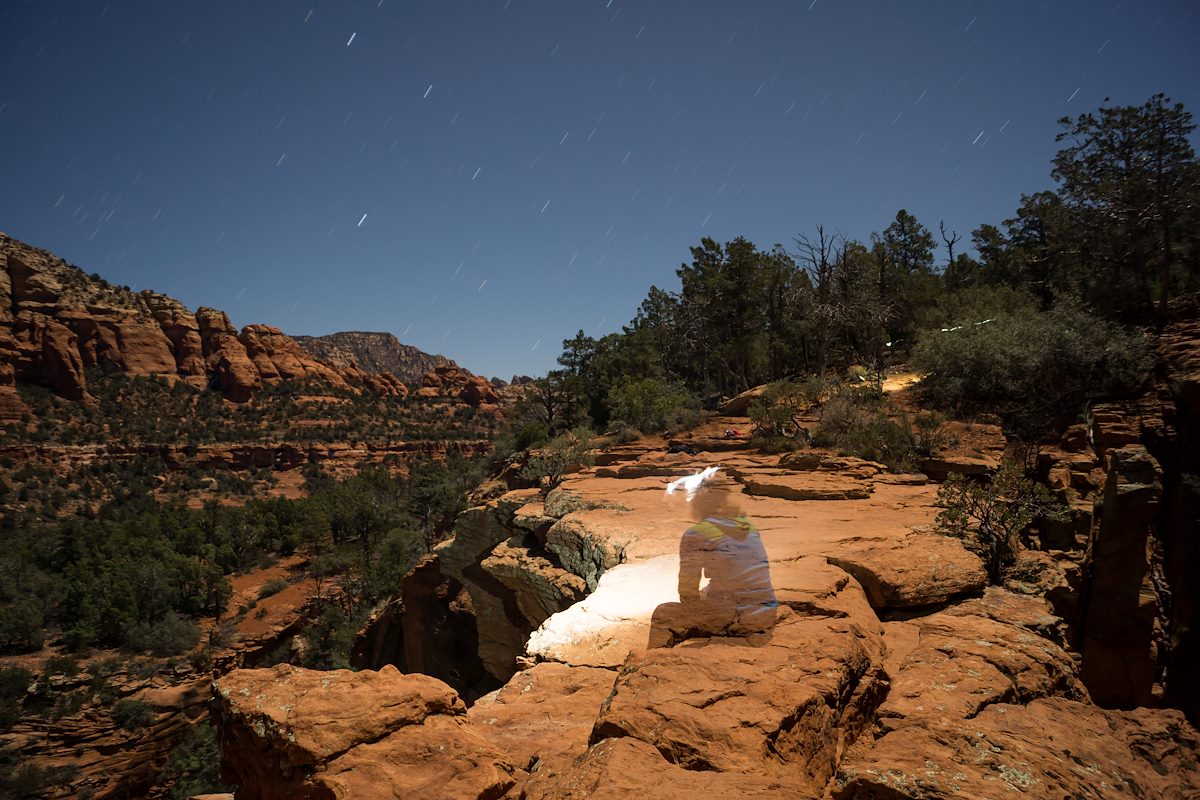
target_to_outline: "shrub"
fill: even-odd
[[[172,787],[167,795],[168,800],[183,800],[196,795],[231,791],[231,787],[224,786],[220,779],[220,746],[213,726],[202,722],[191,726],[170,754],[159,783]]]
[[[0,648],[5,650],[26,651],[39,649],[44,642],[43,617],[36,601],[29,597],[20,597],[13,602],[0,605]]]
[[[590,463],[591,459],[588,453],[590,446],[590,432],[582,429],[578,429],[558,436],[543,447],[529,456],[520,472],[521,477],[544,484],[547,491],[558,486],[569,472],[577,467]]]
[[[257,599],[263,599],[279,593],[289,586],[288,582],[282,578],[273,578],[264,583],[260,588],[257,594]]]
[[[76,776],[78,770],[74,766],[60,767],[43,767],[39,765],[26,763],[15,767],[8,763],[0,765],[0,797],[21,799],[46,797],[48,790],[59,788],[70,783]]]
[[[641,438],[641,433],[635,428],[622,421],[617,421],[610,424],[605,431],[606,436],[610,440],[605,444],[610,445],[629,444]]]
[[[194,622],[172,611],[165,614],[161,620],[151,623],[140,623],[133,625],[126,631],[125,638],[126,645],[136,650],[147,651],[163,657],[182,653],[194,647],[199,639],[199,629]]]
[[[908,429],[906,419],[902,424],[892,419],[876,393],[868,391],[842,390],[835,393],[822,407],[820,423],[813,438],[815,444],[857,457],[882,463],[895,472],[915,468],[916,456],[912,432]]]
[[[767,452],[778,452],[795,449],[810,438],[809,433],[800,423],[800,415],[812,406],[817,396],[812,386],[805,386],[788,381],[778,381],[768,385],[760,396],[751,402],[748,411],[753,427],[753,442]]]
[[[33,680],[33,674],[25,669],[17,667],[5,667],[0,669],[0,732],[7,730],[20,718],[22,711],[22,702],[25,698],[27,690]]]
[[[948,534],[961,539],[984,560],[991,584],[1001,584],[1004,570],[1013,564],[1020,549],[1020,536],[1036,518],[1060,519],[1066,510],[1061,503],[1054,500],[1048,489],[1026,478],[1020,467],[1006,460],[988,482],[975,481],[958,474],[951,474],[938,490],[937,503],[944,509],[937,515],[937,524]]]
[[[152,706],[144,702],[131,699],[122,699],[115,704],[111,711],[112,718],[117,725],[124,730],[131,731],[141,730],[151,723],[156,715]]]
[[[913,365],[926,375],[921,385],[929,400],[942,407],[963,410],[989,409],[1001,412],[1019,433],[1037,435],[1046,421],[1066,405],[1136,389],[1150,366],[1150,350],[1144,335],[1099,318],[1076,306],[1062,305],[1050,312],[1038,314],[1028,310],[999,316],[986,324],[969,324],[957,330],[924,333],[913,353]]]
[[[917,453],[923,456],[929,456],[954,443],[954,439],[947,430],[944,416],[934,411],[922,411],[912,420],[915,431],[914,448]]]
[[[698,401],[678,383],[654,377],[636,379],[624,375],[611,389],[608,400],[611,419],[628,424],[646,434],[671,433],[694,426],[699,420]]]

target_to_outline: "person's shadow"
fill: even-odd
[[[691,504],[694,517],[700,518],[685,531],[680,541],[679,602],[659,604],[652,615],[648,648],[671,647],[687,639],[719,636],[744,638],[749,645],[761,646],[770,640],[776,620],[777,601],[771,581],[767,556],[759,534],[750,521],[732,506],[731,493],[727,487],[718,485],[702,489]]]

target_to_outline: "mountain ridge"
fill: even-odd
[[[455,361],[440,354],[428,354],[416,347],[402,343],[393,333],[376,331],[341,331],[319,336],[298,335],[291,337],[311,355],[338,368],[348,368],[353,365],[367,372],[388,372],[408,383],[419,383],[426,374],[444,366],[462,369]]]
[[[407,395],[408,388],[388,372],[371,373],[352,365],[340,368],[314,357],[277,327],[252,323],[238,331],[222,310],[201,306],[194,312],[175,298],[150,290],[138,291],[111,284],[97,273],[90,274],[50,252],[0,233],[0,422],[15,422],[29,411],[17,392],[18,383],[40,384],[69,399],[90,404],[87,372],[95,367],[135,376],[159,376],[221,391],[228,399],[242,404],[262,388],[290,380],[314,380],[336,388],[380,395]]]

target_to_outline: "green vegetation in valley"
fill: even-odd
[[[379,467],[339,481],[315,467],[309,467],[306,498],[251,499],[239,508],[210,502],[200,509],[189,508],[180,501],[158,502],[150,492],[152,470],[140,475],[131,471],[125,494],[94,510],[53,523],[9,528],[5,533],[7,546],[0,555],[0,650],[19,651],[39,648],[49,633],[73,649],[89,646],[121,647],[168,656],[193,649],[199,637],[195,619],[226,614],[231,591],[228,576],[297,552],[308,553],[319,566],[335,554],[352,553],[355,557],[343,566],[359,582],[346,591],[359,604],[386,594],[398,587],[397,565],[390,559],[384,572],[380,557],[396,558],[396,537],[409,541],[412,553],[424,552],[461,508],[464,495],[479,475],[472,463],[458,457],[446,462],[419,462],[411,465],[407,479]]]

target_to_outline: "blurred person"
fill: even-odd
[[[718,474],[718,468],[710,467],[703,471],[673,482],[666,488],[670,501],[678,504],[692,522],[681,537],[678,585],[679,602],[660,604],[653,613],[648,648],[669,647],[687,639],[714,636],[744,637],[751,644],[760,645],[768,641],[775,623],[777,603],[770,577],[768,560],[759,532],[737,506],[737,485]]]

